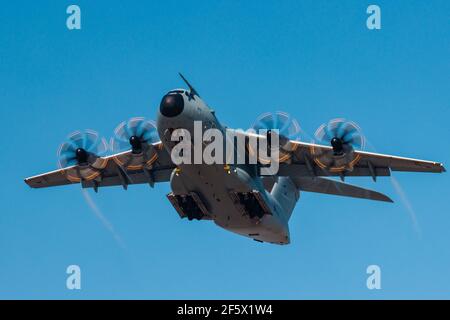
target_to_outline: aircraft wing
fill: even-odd
[[[353,156],[358,159],[351,170],[342,171],[338,170],[334,172],[326,169],[314,160],[314,154],[321,154],[327,152],[331,152],[332,147],[296,141],[290,141],[292,144],[292,151],[289,151],[289,161],[286,163],[281,163],[279,175],[299,175],[322,176],[372,176],[375,180],[377,176],[389,176],[391,171],[421,172],[440,173],[445,171],[443,164],[436,162],[402,157],[390,155],[360,151],[354,151]]]
[[[98,187],[114,186],[121,185],[126,189],[129,184],[136,184],[149,183],[152,187],[155,182],[165,182],[170,180],[170,175],[175,167],[172,162],[170,156],[160,142],[152,145],[152,149],[146,161],[146,165],[140,165],[140,159],[132,154],[131,150],[106,157],[100,158],[91,166],[81,166],[77,165],[64,168],[27,178],[24,180],[31,188],[41,188],[81,183],[82,188],[93,188],[97,191]]]
[[[263,177],[263,182],[266,189],[270,191],[278,176],[289,176],[300,190],[302,191],[328,194],[389,202],[393,202],[390,198],[385,195],[378,192],[366,189],[349,184],[322,177],[325,176],[338,176],[342,178],[345,176],[367,176],[372,177],[374,181],[379,176],[390,176],[390,171],[423,172],[437,173],[446,172],[443,164],[436,162],[414,159],[382,154],[360,151],[354,151],[353,157],[357,160],[350,170],[339,170],[333,171],[314,160],[315,154],[323,154],[327,152],[332,152],[332,147],[300,142],[298,141],[289,141],[289,145],[288,151],[280,148],[280,159],[279,170],[275,176],[267,176]],[[264,136],[258,136],[264,139]]]
[[[356,160],[350,170],[330,170],[326,166],[315,160],[317,154],[328,154],[332,153],[332,147],[328,146],[291,140],[287,140],[279,150],[280,167],[277,176],[284,176],[371,176],[374,180],[379,176],[390,176],[390,171],[426,172],[439,173],[446,171],[442,163],[436,162],[375,153],[353,150],[353,155]],[[235,135],[243,135],[249,140],[256,137],[260,141],[268,138],[263,135],[258,135],[241,131],[241,132],[236,131]]]
[[[353,156],[356,160],[350,170],[330,170],[319,161],[316,161],[316,155],[321,154],[332,153],[332,147],[328,146],[292,140],[285,140],[284,143],[280,137],[280,145],[282,142],[284,146],[280,146],[279,153],[280,162],[279,167],[278,176],[360,176],[367,176],[371,177],[375,180],[377,176],[390,176],[391,171],[423,172],[438,173],[446,171],[442,163],[383,154],[353,150]],[[241,131],[234,131],[235,136],[245,136],[248,142],[256,137],[260,142],[263,138],[267,140],[267,136]],[[251,148],[246,148],[250,151]]]

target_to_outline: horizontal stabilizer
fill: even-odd
[[[337,181],[331,179],[318,177],[312,178],[307,177],[303,178],[292,178],[299,189],[300,190],[310,192],[329,194],[343,196],[366,199],[379,201],[390,202],[394,202],[389,197],[381,193],[349,184]]]

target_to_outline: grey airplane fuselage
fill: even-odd
[[[256,165],[232,165],[229,170],[224,169],[224,164],[180,164],[177,169],[172,172],[170,183],[174,195],[181,195],[195,192],[202,199],[211,219],[219,226],[225,229],[260,241],[281,244],[288,244],[290,240],[288,224],[290,213],[284,212],[286,211],[273,194],[265,189],[261,179],[258,175]],[[220,123],[213,112],[198,95],[192,95],[189,90],[178,89],[170,91],[163,98],[157,116],[157,123],[158,133],[163,144],[170,154],[176,142],[172,141],[171,136],[174,129],[186,129],[194,138],[194,121],[201,121],[203,129],[216,128],[224,132],[225,128]],[[255,192],[256,190],[272,213],[257,218],[242,214],[229,192]]]

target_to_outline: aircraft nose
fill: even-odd
[[[160,112],[163,116],[168,117],[174,117],[182,113],[182,112],[184,108],[184,100],[182,96],[180,94],[176,93],[177,94],[168,94],[164,96],[161,102],[160,107]]]

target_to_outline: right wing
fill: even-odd
[[[313,152],[318,150],[321,152],[330,152],[332,148],[328,146],[314,144],[295,141],[290,141],[295,147],[291,154],[293,161],[289,164],[280,164],[280,171],[284,171],[288,176],[297,165],[298,173],[303,170],[307,175],[328,176],[339,176],[343,174],[346,176],[371,176],[375,179],[378,176],[390,176],[390,171],[420,172],[441,173],[446,171],[442,163],[416,159],[376,153],[355,150],[354,155],[359,158],[352,169],[344,172],[327,170],[314,161]]]
[[[350,170],[329,170],[323,165],[319,161],[315,161],[315,154],[332,153],[332,147],[328,146],[292,140],[288,140],[289,151],[280,148],[280,162],[278,176],[363,176],[370,176],[375,179],[379,176],[390,176],[390,171],[422,172],[441,173],[446,171],[442,163],[383,154],[354,150],[354,156],[358,159]],[[267,140],[267,136],[240,131],[234,131],[235,135],[248,138],[252,137],[261,140]]]
[[[41,188],[80,183],[83,188],[93,188],[96,190],[101,187],[121,185],[126,189],[129,184],[136,184],[149,183],[152,187],[155,182],[165,182],[170,180],[170,175],[175,167],[171,160],[170,156],[160,142],[153,145],[149,159],[151,159],[151,165],[145,166],[133,165],[133,163],[126,163],[128,159],[132,159],[133,155],[128,151],[102,158],[98,160],[101,164],[99,169],[91,167],[87,168],[77,165],[26,178],[25,181],[31,188]]]

